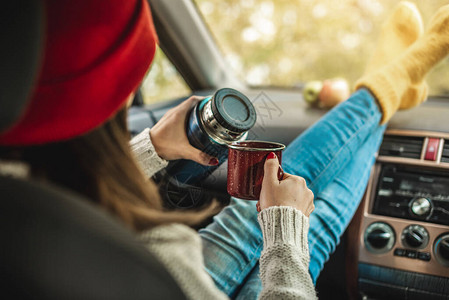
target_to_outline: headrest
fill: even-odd
[[[3,1],[0,10],[0,35],[1,39],[0,56],[0,132],[12,124],[22,113],[28,101],[30,94],[40,68],[42,39],[43,39],[43,8],[42,1],[30,0],[15,0],[13,1]]]

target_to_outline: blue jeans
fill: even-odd
[[[381,113],[372,95],[363,89],[358,91],[347,100],[336,107],[292,142],[283,153],[283,167],[286,172],[303,177],[314,194],[315,211],[310,216],[309,242],[310,262],[309,271],[315,283],[325,263],[338,244],[340,238],[356,211],[366,187],[371,169],[375,159],[375,154],[381,142],[385,126],[379,126]],[[231,297],[246,299],[257,298],[262,287],[259,277],[258,261],[263,245],[263,239],[257,219],[255,202],[236,199],[231,199],[231,204],[216,216],[211,224],[199,232],[202,238],[204,259],[206,268],[218,287]]]

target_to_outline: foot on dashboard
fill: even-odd
[[[429,70],[443,59],[449,54],[449,5],[445,5],[438,10],[433,16],[430,21],[429,26],[422,38],[420,38],[416,46],[414,46],[415,50],[413,55],[415,59],[426,59],[413,68],[422,68],[424,74],[420,74],[424,78],[426,69]],[[416,100],[423,99],[419,97],[427,97],[427,84],[423,84],[421,90],[409,89],[404,95],[403,99],[400,104],[399,109],[404,109],[415,106],[421,102],[416,103]],[[415,81],[420,81],[420,79],[416,77]],[[421,92],[421,96],[415,94]]]
[[[449,4],[438,10],[429,23],[429,27],[419,39],[414,43],[401,55],[396,59],[378,70],[366,75],[359,80],[357,84],[358,87],[367,87],[374,95],[378,101],[383,113],[383,117],[380,123],[386,123],[397,110],[411,108],[420,104],[426,99],[427,90],[427,86],[424,82],[426,74],[438,63],[449,54]]]
[[[384,67],[396,60],[407,51],[409,47],[419,39],[423,34],[424,30],[421,15],[417,7],[412,3],[403,1],[398,4],[389,18],[383,23],[381,34],[376,49],[367,66],[365,74],[356,84],[356,89],[363,87],[368,88],[375,96],[383,113],[383,117],[380,123],[386,123],[402,104],[408,102],[408,99],[425,99],[427,96],[427,85],[424,81],[416,84],[410,84],[402,90],[400,94],[393,95],[390,90],[388,95],[384,95],[383,90],[384,80],[382,80],[382,74],[378,75]]]
[[[374,52],[366,67],[365,74],[371,73],[395,59],[400,55],[423,34],[424,30],[421,14],[415,4],[405,1],[401,1],[394,9],[392,13],[387,20],[383,23],[380,35],[377,42]]]

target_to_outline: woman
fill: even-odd
[[[310,273],[307,237],[309,216],[313,208],[312,195],[305,182],[317,196],[316,213],[311,215],[311,224],[317,223],[309,234],[312,251],[310,272],[315,279],[326,258],[357,204],[357,197],[361,192],[384,128],[379,122],[385,123],[397,109],[411,107],[423,101],[426,89],[422,79],[426,72],[447,54],[449,38],[442,25],[449,17],[448,9],[442,10],[435,16],[427,33],[415,41],[408,41],[394,47],[378,47],[387,51],[373,62],[374,67],[359,82],[360,90],[295,141],[285,152],[284,158],[286,175],[282,181],[277,181],[277,159],[267,159],[258,215],[254,203],[236,200],[216,217],[215,221],[198,235],[186,226],[199,222],[214,211],[214,206],[200,212],[168,212],[163,210],[155,185],[145,177],[142,168],[149,174],[164,166],[164,159],[188,158],[207,163],[213,158],[203,156],[188,145],[183,126],[187,111],[197,99],[193,98],[172,110],[150,132],[146,130],[132,141],[133,154],[129,148],[126,127],[126,103],[142,79],[153,57],[156,45],[156,37],[146,1],[63,1],[47,0],[46,5],[47,27],[44,60],[40,77],[29,105],[21,120],[0,136],[0,143],[5,153],[4,158],[26,161],[30,166],[32,179],[55,182],[84,194],[138,233],[144,243],[166,266],[190,299],[219,299],[234,295],[247,278],[250,283],[260,255],[260,271],[263,287],[261,298],[316,298]],[[343,211],[339,206],[330,214],[325,191],[335,190],[344,177],[354,193],[347,204],[349,213],[336,218]],[[415,56],[429,54],[433,59],[411,65]],[[353,173],[356,162],[363,162],[362,170]],[[428,48],[429,40],[440,43]],[[384,82],[391,74],[394,80]],[[305,179],[287,173],[301,174]],[[262,231],[256,228],[257,218]],[[134,155],[142,166],[137,166]],[[320,236],[324,241],[314,242]]]

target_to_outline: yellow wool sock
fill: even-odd
[[[399,92],[394,91],[395,85],[394,81],[387,83],[385,81],[385,76],[390,80],[395,79],[396,71],[392,72],[389,64],[395,64],[398,60],[415,41],[423,35],[423,28],[421,16],[416,6],[412,3],[403,1],[398,4],[389,19],[384,23],[378,45],[373,56],[368,64],[365,75],[356,84],[356,89],[366,87],[373,93],[377,100],[383,113],[381,123],[386,123],[397,110],[411,107],[411,102],[415,105],[424,101],[427,95],[427,84],[422,80],[415,83],[410,83],[402,87],[398,86],[397,88]],[[390,88],[386,88],[385,84],[389,84]]]
[[[365,75],[375,71],[389,63],[400,55],[424,33],[422,18],[419,11],[413,3],[402,1],[396,6],[388,19],[383,23],[380,36],[373,55],[367,65],[365,72]]]
[[[395,8],[390,16],[383,25],[380,37],[376,48],[366,68],[365,74],[369,74],[384,66],[399,56],[422,35],[424,31],[422,17],[416,5],[410,2],[402,1]],[[407,99],[426,99],[428,88],[427,83],[422,82],[418,84],[410,86],[405,92],[401,98],[399,109],[403,109],[407,108]],[[359,81],[355,87],[360,88]]]
[[[383,113],[382,124],[388,121],[398,108],[404,109],[413,107],[419,104],[425,100],[426,88],[417,89],[415,94],[411,88],[420,86],[423,82],[426,75],[429,71],[449,53],[449,4],[439,9],[435,15],[431,19],[428,30],[398,58],[376,71],[370,73],[361,78],[357,84],[358,87],[367,87],[374,95],[378,101]]]

